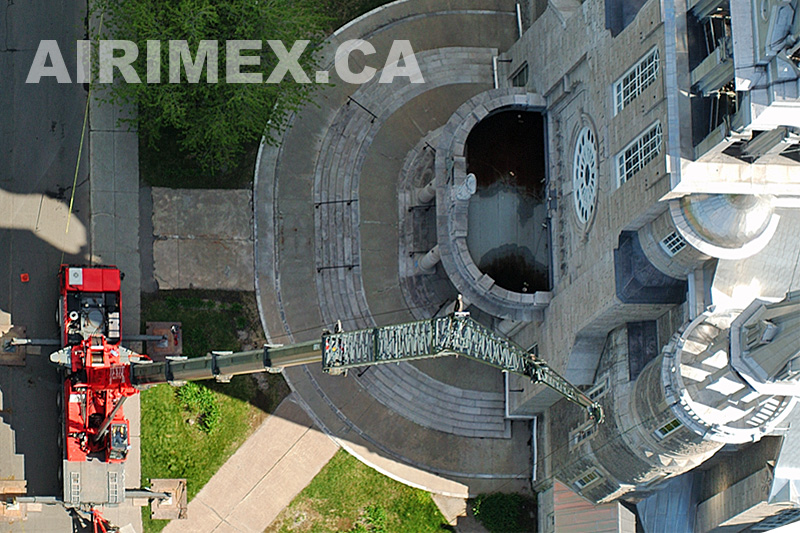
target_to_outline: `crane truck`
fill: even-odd
[[[63,389],[60,397],[63,404],[63,504],[75,507],[120,503],[125,500],[124,466],[129,447],[129,425],[122,408],[125,400],[149,385],[216,378],[223,381],[234,375],[268,371],[279,372],[283,367],[321,362],[324,372],[343,375],[349,368],[452,355],[468,357],[547,385],[584,409],[598,424],[603,418],[602,407],[550,368],[545,362],[470,318],[468,313],[455,312],[447,316],[414,322],[346,332],[339,330],[323,332],[320,340],[288,345],[265,345],[262,349],[231,353],[211,353],[203,357],[155,362],[122,346],[121,321],[121,273],[115,266],[76,266],[62,265],[59,274],[60,297],[58,311],[62,347],[49,358],[63,369]]]
[[[121,345],[121,272],[114,266],[81,267],[62,265],[57,276],[60,293],[57,315],[63,347],[49,356],[63,371],[62,388],[58,396],[62,409],[62,430],[59,438],[63,454],[63,501],[67,504],[101,503],[120,504],[125,498],[124,464],[130,448],[129,423],[122,409],[125,399],[139,393],[130,380],[131,365],[148,360]]]

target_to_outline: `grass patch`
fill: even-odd
[[[261,346],[265,342],[257,312],[254,293],[245,292],[198,290],[174,290],[142,295],[142,329],[146,321],[178,321],[182,322],[183,346],[183,354],[189,357],[205,356],[210,350],[240,350],[243,344],[249,344],[254,347]]]
[[[536,499],[521,494],[513,493],[493,493],[491,494],[481,494],[471,502],[472,510],[475,517],[490,533],[516,533],[535,532],[537,528],[536,509]]]
[[[193,383],[185,390],[164,384],[153,387],[141,393],[141,465],[143,486],[149,486],[150,478],[186,478],[189,499],[193,498],[219,468],[276,407],[290,390],[280,374],[261,374],[257,376],[236,376],[226,385],[211,380]],[[163,291],[154,295],[142,295],[142,321],[179,320],[183,325],[184,354],[188,356],[202,356],[212,349],[241,350],[243,344],[258,345],[263,342],[253,294],[221,291]],[[142,509],[144,532],[160,532],[168,522],[149,519],[149,506]]]
[[[190,425],[198,424],[201,430],[207,433],[212,433],[218,428],[221,417],[221,413],[219,407],[219,403],[214,391],[195,382],[189,382],[177,389],[176,393],[182,407],[190,412],[193,418],[189,420]]]
[[[439,532],[450,529],[429,493],[403,485],[377,472],[351,456],[343,450],[339,450],[330,461],[301,493],[279,515],[265,533],[303,532],[319,533],[324,532],[374,532],[410,533]]]
[[[178,132],[172,129],[161,131],[158,146],[152,147],[144,139],[140,139],[139,154],[140,176],[145,183],[151,186],[175,188],[229,189],[250,188],[253,179],[258,148],[258,142],[242,148],[243,154],[235,167],[223,169],[217,172],[210,172],[202,168],[195,159],[179,148]]]

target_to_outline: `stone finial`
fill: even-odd
[[[477,181],[476,177],[474,173],[469,173],[466,177],[464,181],[456,188],[455,194],[457,199],[461,201],[466,201],[470,199],[472,195],[474,195],[477,189]]]

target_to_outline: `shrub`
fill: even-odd
[[[198,83],[188,83],[185,75],[181,77],[182,83],[165,83],[169,78],[169,49],[166,40],[185,40],[192,56],[196,55],[201,40],[255,40],[265,42],[258,54],[260,66],[249,71],[261,73],[265,81],[279,61],[266,40],[280,40],[288,47],[302,39],[320,41],[328,18],[314,0],[272,0],[264,2],[233,0],[180,0],[172,2],[155,2],[151,0],[129,0],[123,1],[95,0],[90,3],[90,14],[104,17],[103,33],[98,37],[131,40],[137,42],[140,59],[133,64],[141,81],[147,80],[147,62],[142,59],[148,39],[162,41],[160,56],[161,83],[118,83],[110,86],[112,101],[138,104],[137,124],[141,143],[155,150],[164,143],[165,137],[175,135],[181,152],[201,169],[213,173],[234,166],[248,145],[257,144],[264,133],[270,142],[275,142],[292,112],[298,110],[312,95],[316,84],[296,82],[290,74],[279,83],[226,83],[226,44],[218,42],[218,82],[210,82],[205,68]],[[304,71],[313,75],[316,65],[312,55],[315,43],[298,60]]]
[[[473,502],[472,511],[476,518],[492,533],[512,533],[523,532],[532,530],[525,525],[524,507],[527,501],[522,495],[513,493],[480,494]]]
[[[349,533],[387,533],[387,522],[388,516],[386,510],[381,505],[368,505],[364,511],[361,521],[358,522],[351,528]]]
[[[370,527],[370,530],[376,533],[386,533],[387,514],[385,509],[378,505],[371,505],[366,508],[366,520]]]
[[[194,382],[190,382],[177,389],[177,396],[183,406],[197,416],[197,421],[200,429],[207,433],[211,433],[219,424],[221,416],[219,406],[213,392],[205,387],[201,386]]]

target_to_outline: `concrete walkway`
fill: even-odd
[[[252,190],[184,189],[153,187],[151,191],[152,205],[152,233],[154,238],[152,249],[154,278],[160,290],[181,289],[203,289],[253,291],[253,253]]]
[[[91,249],[92,263],[115,265],[126,275],[121,287],[123,305],[122,320],[123,335],[140,334],[140,318],[141,274],[139,248],[139,192],[138,133],[127,124],[118,122],[129,115],[127,111],[114,104],[100,102],[101,95],[95,95],[90,103],[88,136],[91,216]],[[140,399],[136,394],[125,403],[124,412],[130,423],[129,431],[131,447],[125,466],[126,488],[139,488],[141,484],[140,463]],[[136,532],[141,531],[141,510],[128,500],[123,506],[106,508],[103,512],[105,518],[120,526],[131,525]],[[135,351],[142,351],[138,344],[123,343]]]
[[[163,531],[167,533],[204,533],[243,532],[261,533],[327,463],[339,447],[327,436],[314,428],[312,421],[290,395],[220,469],[188,505],[188,519],[171,521]]]

